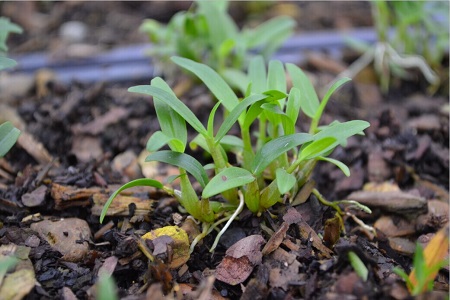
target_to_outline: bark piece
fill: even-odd
[[[260,235],[251,235],[237,242],[226,251],[226,255],[216,269],[216,278],[219,280],[232,285],[236,285],[246,280],[253,270],[254,266],[261,263],[262,259],[262,254],[260,248],[264,241],[263,237]]]

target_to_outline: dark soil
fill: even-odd
[[[163,295],[189,299],[406,299],[408,295],[404,282],[391,271],[396,266],[410,271],[415,242],[427,240],[448,222],[449,178],[449,134],[448,95],[444,88],[432,97],[425,92],[423,80],[395,83],[389,94],[382,96],[376,85],[357,80],[341,89],[331,101],[322,121],[364,119],[372,123],[365,136],[349,139],[347,147],[337,149],[332,156],[349,165],[352,175],[347,178],[331,164],[318,164],[313,176],[319,190],[328,201],[344,199],[353,192],[361,191],[366,183],[395,187],[409,195],[426,199],[429,208],[436,201],[444,204],[444,211],[425,212],[407,205],[390,207],[374,205],[372,215],[353,212],[366,224],[372,226],[384,216],[398,226],[397,232],[408,226],[413,229],[405,234],[388,234],[378,229],[375,237],[350,217],[345,217],[345,230],[334,244],[328,244],[331,255],[314,242],[314,235],[327,236],[335,211],[320,204],[314,196],[293,209],[301,215],[287,227],[284,237],[273,253],[266,254],[243,283],[232,286],[218,280],[208,286],[208,278],[223,260],[226,252],[234,243],[249,235],[261,235],[266,242],[283,227],[283,217],[292,213],[288,204],[275,206],[270,212],[257,217],[245,210],[224,235],[214,253],[209,252],[216,233],[209,234],[192,254],[185,267],[169,270],[167,259],[162,263],[150,262],[139,248],[139,237],[153,229],[185,222],[187,214],[179,213],[177,202],[161,192],[142,190],[133,193],[139,203],[152,198],[152,209],[143,217],[137,217],[136,204],[130,204],[125,215],[108,218],[100,225],[95,197],[106,197],[121,184],[144,175],[137,161],[151,133],[159,129],[151,98],[127,93],[127,87],[147,82],[81,84],[76,82],[64,85],[51,76],[44,83],[35,82],[35,87],[3,102],[8,103],[8,116],[16,114],[25,126],[25,131],[46,148],[53,159],[39,160],[19,143],[0,162],[0,245],[14,244],[27,247],[37,283],[22,299],[86,299],[94,297],[95,293],[91,288],[97,281],[99,269],[109,264],[111,256],[118,259],[111,269],[121,299],[164,299]],[[187,2],[27,2],[23,3],[3,2],[0,6],[2,12],[24,27],[25,34],[10,37],[10,53],[15,54],[33,51],[60,51],[59,25],[69,20],[82,20],[90,29],[86,43],[106,48],[147,41],[136,30],[144,18],[155,18],[166,22],[174,12],[189,7]],[[300,31],[372,25],[369,3],[351,2],[298,2],[297,16]],[[79,240],[90,248],[80,260],[68,261],[29,225],[44,219],[79,218],[87,221],[93,238]],[[182,98],[204,122],[207,117],[201,113],[210,110],[213,103],[203,87],[193,87]],[[438,300],[448,294],[449,271],[445,267],[436,278],[434,291],[427,296]],[[357,276],[348,260],[350,250],[358,255],[369,270],[368,280],[364,281]],[[304,66],[322,87],[335,76],[311,62]],[[231,11],[240,23],[246,18],[255,19],[255,15],[248,12],[251,3],[242,3],[244,9],[233,3]],[[282,5],[275,5],[276,9],[260,8],[259,18],[269,18]],[[209,161],[199,150],[190,152],[205,164]],[[130,151],[132,164],[116,157]],[[162,178],[172,169],[162,167],[155,172]],[[78,198],[67,196],[69,190],[75,194],[88,191]],[[36,192],[41,185],[47,187],[40,198]],[[64,189],[67,199],[56,194],[57,189]],[[297,126],[305,131],[307,125],[302,121]],[[37,91],[43,83],[43,95]]]

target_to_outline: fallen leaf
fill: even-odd
[[[168,255],[169,259],[169,268],[175,269],[181,266],[188,261],[190,257],[189,248],[189,238],[186,232],[182,229],[177,226],[164,226],[166,227],[159,228],[149,232],[142,236],[142,238],[150,240],[154,242],[158,242],[157,238],[164,236],[169,236],[172,240],[170,246],[173,252],[173,255]],[[163,243],[164,238],[158,240]],[[164,246],[162,245],[158,245],[159,248]],[[160,249],[157,251],[161,251],[161,248]]]
[[[246,280],[253,270],[254,266],[261,263],[262,259],[262,255],[260,248],[264,241],[263,237],[260,235],[252,235],[242,239],[229,248],[226,252],[226,255],[216,269],[216,278],[221,281],[232,285],[236,285]]]

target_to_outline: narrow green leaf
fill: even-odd
[[[331,163],[335,165],[348,177],[350,176],[350,171],[348,167],[345,164],[338,160],[332,158],[320,156],[316,158],[317,159]]]
[[[163,184],[158,181],[150,179],[144,178],[140,178],[142,179],[137,179],[129,182],[125,184],[122,186],[111,195],[105,204],[102,210],[100,217],[100,223],[102,223],[106,215],[107,211],[113,200],[119,193],[126,189],[138,186],[149,186],[161,189],[163,188]]]
[[[251,48],[264,45],[271,42],[275,38],[281,34],[286,33],[292,33],[295,26],[295,22],[292,18],[285,16],[279,16],[271,19],[263,23],[254,29],[248,32],[250,37],[248,40],[248,47]]]
[[[154,152],[158,150],[164,146],[165,145],[169,143],[171,144],[171,150],[179,152],[183,152],[185,148],[185,144],[181,141],[177,139],[169,137],[162,132],[161,131],[157,131],[152,134],[152,135],[147,142],[146,147],[146,149],[150,152]]]
[[[268,89],[270,89],[286,93],[286,77],[283,65],[280,61],[276,60],[272,60],[269,62],[268,71],[267,85]]]
[[[214,123],[215,115],[217,110],[220,105],[220,102],[217,102],[214,106],[209,115],[208,120],[207,126],[208,136],[213,137],[214,135]]]
[[[242,139],[237,137],[238,136],[230,135],[226,135],[221,139],[220,144],[226,149],[235,148],[239,151],[243,151],[242,150],[244,146]]]
[[[334,148],[337,145],[336,140],[337,142],[336,138],[332,137],[324,137],[324,138],[317,140],[315,140],[301,150],[298,160],[303,160],[312,159],[321,155],[331,150],[330,146],[331,148],[334,144]]]
[[[162,100],[178,113],[181,116],[200,134],[207,135],[207,131],[203,125],[188,107],[182,102],[171,94],[163,90],[163,89],[148,85],[142,85],[140,86],[135,86],[128,89],[129,92],[141,93],[142,94],[150,95],[157,98]]]
[[[158,120],[162,131],[165,135],[171,138],[168,142],[171,149],[175,151],[184,152],[186,146],[187,140],[187,134],[186,123],[183,117],[179,114],[167,104],[164,100],[154,96],[153,100]],[[155,77],[151,82],[151,86],[159,88],[169,93],[172,97],[176,99],[176,95],[175,94],[165,81],[158,77]],[[181,147],[179,146],[181,141]]]
[[[99,300],[114,300],[118,299],[115,282],[112,276],[105,274],[99,274],[99,279],[97,285],[96,299]]]
[[[214,95],[224,106],[228,111],[232,110],[240,103],[238,98],[230,87],[218,73],[208,66],[200,63],[195,62],[191,60],[180,57],[172,57],[171,60],[180,66],[193,73],[202,80],[202,81]]]
[[[276,176],[278,189],[281,195],[286,193],[293,188],[296,182],[296,177],[292,174],[288,173],[285,169],[279,168],[276,171]]]
[[[265,168],[282,154],[290,150],[295,147],[308,142],[314,138],[310,135],[305,133],[294,133],[296,134],[287,135],[279,137],[265,144],[256,154],[251,167],[252,173],[257,176],[263,172]]]
[[[334,123],[327,126],[321,131],[314,135],[314,140],[318,140],[327,137],[332,137],[336,138],[338,144],[345,144],[347,139],[353,135],[361,133],[362,131],[370,126],[370,123],[365,121],[359,120],[353,120],[341,123]]]
[[[305,114],[311,118],[314,117],[319,107],[319,100],[314,88],[311,82],[305,73],[297,66],[287,62],[286,67],[290,75],[292,80],[293,86],[299,89],[300,93],[300,97],[301,107]]]
[[[204,188],[202,195],[202,198],[209,198],[230,189],[242,186],[255,180],[255,177],[248,171],[242,168],[235,167],[231,167],[223,170],[213,177],[210,181]]]
[[[11,68],[16,66],[17,64],[18,63],[14,60],[6,57],[0,57],[0,70]]]
[[[17,140],[20,134],[20,130],[14,127],[11,122],[7,121],[0,125],[0,158],[1,158],[6,155],[7,152],[13,147]]]
[[[335,82],[332,85],[328,90],[324,97],[323,98],[314,116],[313,120],[311,124],[311,128],[310,132],[314,132],[316,129],[323,112],[332,94],[338,89],[351,80],[350,78],[345,77],[339,79]]]
[[[291,119],[294,124],[296,123],[300,112],[301,106],[300,96],[300,92],[298,88],[292,87],[289,93],[289,94],[286,106],[286,115]]]
[[[368,277],[368,270],[361,259],[360,259],[358,255],[356,255],[353,251],[349,251],[348,254],[349,261],[355,271],[358,275],[364,282],[367,281]]]
[[[253,58],[250,61],[248,69],[248,76],[250,81],[252,85],[252,92],[255,93],[263,93],[263,92],[268,90],[267,85],[266,73],[266,69],[264,60],[262,56],[257,56]]]
[[[235,69],[224,69],[221,73],[222,76],[227,83],[232,87],[238,90],[243,94],[241,95],[245,95],[249,84],[249,80],[246,74],[243,72],[239,70]]]
[[[191,156],[187,154],[168,150],[161,151],[155,152],[147,156],[146,161],[157,161],[166,163],[177,166],[184,169],[193,176],[199,183],[204,188],[208,181],[208,177],[204,169],[200,163],[196,159]]]
[[[237,105],[229,114],[220,127],[216,135],[215,140],[217,144],[225,135],[237,121],[242,113],[244,112],[246,108],[253,104],[266,98],[268,96],[259,94],[255,94],[246,98]]]

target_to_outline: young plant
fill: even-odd
[[[160,71],[164,70],[164,75],[170,77],[169,72],[173,72],[173,65],[168,64],[170,57],[176,55],[209,65],[220,74],[227,74],[227,78],[234,79],[236,70],[244,70],[253,53],[257,50],[267,59],[271,56],[292,33],[295,23],[292,18],[285,16],[276,17],[254,28],[243,28],[241,31],[227,12],[228,6],[228,1],[195,1],[191,9],[177,13],[171,19],[167,25],[162,24],[153,19],[145,20],[139,30],[146,33],[152,43],[150,53],[156,60],[156,66],[160,63],[159,67]]]
[[[437,88],[441,82],[437,73],[440,73],[442,60],[446,52],[448,53],[449,33],[449,7],[447,1],[372,1],[372,8],[374,21],[378,39],[376,45],[366,45],[353,40],[353,45],[364,53],[342,76],[350,76],[357,73],[373,61],[375,70],[379,77],[381,88],[385,93],[389,88],[391,75],[402,79],[410,77],[407,69],[416,68],[420,70],[433,89]]]
[[[417,244],[413,260],[413,269],[409,275],[403,270],[397,267],[392,270],[395,273],[405,280],[408,289],[412,296],[416,296],[423,293],[433,290],[434,280],[440,269],[449,263],[448,257],[449,241],[449,235],[448,226],[435,233],[436,234],[429,243],[424,250],[420,244]]]
[[[345,164],[327,156],[339,145],[345,145],[347,138],[360,133],[369,126],[368,122],[357,120],[341,123],[336,121],[325,126],[318,126],[325,107],[332,93],[349,80],[346,78],[335,81],[320,102],[310,81],[300,68],[292,64],[283,65],[280,61],[270,61],[267,69],[262,57],[252,58],[246,78],[247,86],[244,99],[240,99],[220,75],[208,66],[185,58],[173,57],[172,60],[179,66],[195,74],[209,89],[218,101],[210,113],[206,127],[199,120],[191,110],[181,101],[161,78],[154,78],[149,85],[131,87],[129,91],[153,96],[156,113],[161,129],[150,136],[146,149],[151,153],[145,160],[164,162],[179,167],[180,190],[173,189],[154,179],[139,179],[126,184],[113,194],[106,203],[100,218],[101,223],[111,202],[121,190],[137,185],[147,185],[162,189],[176,197],[189,214],[204,224],[203,231],[197,240],[203,237],[220,224],[227,221],[212,247],[214,249],[220,236],[245,206],[252,212],[259,215],[277,203],[282,202],[284,194],[292,199],[296,193],[308,180],[315,166],[318,161],[328,161],[338,166],[348,176],[350,171]],[[203,166],[193,157],[185,153],[187,145],[187,133],[186,122],[199,134],[190,143],[191,148],[200,146],[211,155],[213,164]],[[301,110],[312,120],[308,133],[296,132],[296,123]],[[219,126],[215,126],[215,115],[220,106],[225,111],[227,116]],[[200,199],[193,187],[188,175],[192,176],[200,185],[202,189]],[[287,94],[285,66],[293,82],[293,86]],[[227,135],[231,128],[237,124],[240,130],[240,136]],[[228,158],[228,154],[235,154],[238,164],[230,165]],[[210,179],[205,171],[209,168],[214,169],[214,176]],[[258,132],[250,132],[257,125]],[[171,150],[160,150],[167,145]]]
[[[9,18],[0,17],[0,71],[9,68],[16,66],[17,62],[5,56],[7,52],[8,48],[6,44],[6,41],[10,33],[21,33],[22,29],[16,24],[10,22]],[[0,124],[0,158],[4,157],[9,150],[10,150],[17,140],[20,134],[20,130],[16,128],[8,121]]]

